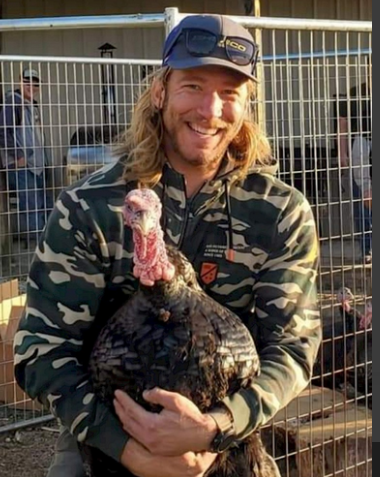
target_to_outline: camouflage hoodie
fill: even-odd
[[[307,386],[320,342],[320,322],[316,304],[315,280],[317,272],[318,244],[313,216],[308,203],[301,193],[275,178],[272,170],[252,171],[243,183],[236,183],[234,171],[221,170],[216,179],[208,183],[192,199],[186,200],[184,178],[166,165],[162,179],[156,189],[163,199],[165,214],[163,220],[167,242],[178,246],[193,263],[202,285],[212,297],[238,314],[254,335],[261,357],[262,374],[250,389],[242,390],[226,399],[225,403],[234,415],[237,435],[241,439],[268,420]],[[86,356],[97,331],[128,296],[136,290],[138,285],[132,274],[133,245],[130,230],[123,225],[122,209],[125,195],[135,185],[122,180],[122,164],[118,162],[102,169],[65,190],[58,199],[32,263],[28,283],[26,312],[15,338],[15,372],[18,383],[31,396],[49,405],[51,409],[79,440],[99,448],[118,461],[128,438],[113,413],[96,398],[86,372]]]

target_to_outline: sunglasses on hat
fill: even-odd
[[[184,40],[187,52],[194,57],[205,57],[214,56],[218,48],[223,49],[229,61],[239,66],[247,66],[252,64],[252,70],[254,70],[256,64],[259,51],[257,45],[247,39],[233,36],[219,36],[212,32],[200,29],[182,29],[179,33],[167,47],[164,53],[164,65],[176,45],[180,40]]]

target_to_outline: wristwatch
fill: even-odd
[[[236,445],[236,438],[234,422],[233,417],[229,410],[224,406],[218,406],[207,413],[215,420],[219,430],[214,439],[211,443],[210,448],[211,453],[222,453],[227,450],[232,446]]]

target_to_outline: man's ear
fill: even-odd
[[[158,111],[159,110],[163,109],[165,98],[166,91],[162,81],[158,79],[154,79],[153,82],[151,92],[151,97],[152,103]]]

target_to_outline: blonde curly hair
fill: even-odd
[[[138,101],[134,110],[130,126],[121,136],[115,151],[119,157],[123,157],[124,167],[124,178],[128,181],[136,181],[142,187],[153,187],[160,181],[163,167],[166,161],[166,157],[162,146],[163,142],[164,128],[162,116],[153,103],[151,94],[153,82],[158,80],[166,87],[170,72],[170,68],[166,67],[155,72],[147,79],[145,89]],[[239,169],[241,173],[236,175],[236,180],[244,179],[250,169],[256,165],[260,166],[272,164],[271,148],[268,140],[257,124],[252,118],[252,109],[247,107],[247,113],[239,132],[230,144],[227,153]],[[250,81],[250,98],[254,97],[255,85]]]

